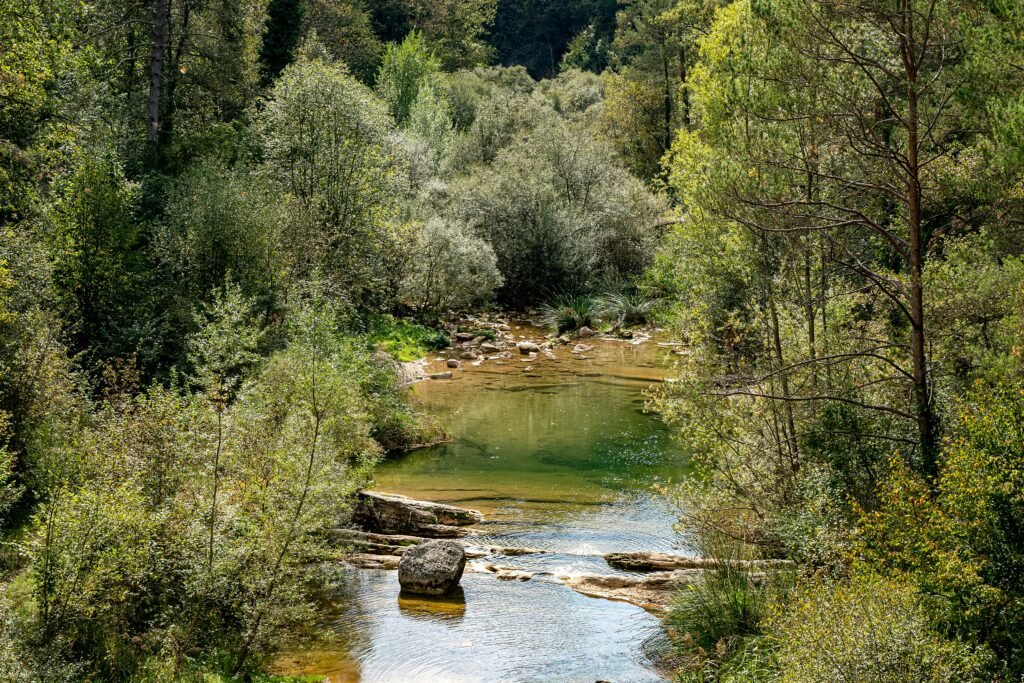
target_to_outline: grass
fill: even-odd
[[[559,333],[577,330],[583,327],[592,327],[597,317],[598,309],[596,301],[592,297],[584,295],[558,294],[540,307],[540,312],[543,323],[547,326],[555,329]]]
[[[652,314],[660,302],[657,298],[646,297],[637,293],[616,293],[603,296],[599,299],[598,308],[602,317],[612,320],[616,320],[623,326],[641,325],[648,322]]]
[[[367,338],[368,342],[376,348],[385,352],[400,362],[406,362],[419,359],[431,351],[446,348],[450,343],[450,337],[446,332],[430,328],[402,319],[397,319],[391,316],[381,316],[372,322]]]

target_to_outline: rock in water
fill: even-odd
[[[526,355],[532,353],[536,353],[540,351],[540,347],[536,343],[529,341],[522,341],[516,344],[521,354]]]
[[[466,564],[466,555],[462,544],[453,541],[439,540],[425,543],[412,547],[403,554],[398,565],[398,578],[403,591],[428,595],[443,595],[449,593],[458,586]]]

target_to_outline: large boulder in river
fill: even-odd
[[[459,537],[467,534],[468,530],[460,528],[480,523],[484,518],[479,512],[444,504],[417,500],[402,495],[370,491],[360,491],[352,520],[365,531],[383,534],[406,534],[431,537]]]
[[[398,577],[402,590],[406,592],[429,595],[443,595],[451,592],[458,586],[466,564],[466,555],[464,547],[459,542],[444,540],[437,540],[424,543],[410,548],[402,555],[398,565]]]

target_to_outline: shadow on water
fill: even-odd
[[[454,441],[383,462],[375,476],[376,489],[478,509],[486,515],[472,544],[539,548],[547,553],[470,561],[458,596],[436,599],[400,594],[396,572],[340,569],[329,627],[332,635],[326,648],[283,656],[276,668],[281,673],[323,674],[331,683],[385,682],[588,682],[603,680],[630,683],[661,680],[651,663],[650,649],[664,637],[657,618],[633,605],[585,597],[565,587],[555,577],[583,573],[614,573],[600,555],[616,551],[690,551],[688,536],[675,532],[676,511],[652,489],[688,475],[687,457],[657,418],[643,412],[644,390],[664,377],[667,353],[652,343],[638,346],[616,342],[598,342],[587,360],[574,359],[565,348],[555,348],[555,359],[540,357],[525,363],[518,357],[455,371],[455,379],[423,382],[414,387],[413,398],[450,427]],[[501,581],[482,570],[485,563],[532,573],[530,581]]]

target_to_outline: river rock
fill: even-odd
[[[588,338],[594,336],[594,331],[587,326],[582,326],[584,327],[579,328],[578,333],[579,337],[584,338]]]
[[[474,360],[479,357],[476,352],[472,350],[468,350],[461,353],[460,356],[462,359],[469,360]]]
[[[690,569],[655,573],[642,576],[602,575],[579,575],[568,577],[560,577],[567,586],[585,595],[592,597],[628,602],[646,609],[658,612],[666,611],[679,588],[695,581],[702,576],[704,570]]]
[[[437,373],[433,373],[428,375],[429,378],[435,380],[452,379],[453,375],[449,370],[445,372]]]
[[[469,341],[473,339],[475,335],[469,332],[458,332],[454,335],[456,340],[462,342]]]
[[[636,572],[658,572],[689,569],[714,569],[727,566],[748,570],[761,570],[773,568],[783,568],[791,564],[784,560],[724,560],[713,558],[682,556],[656,552],[633,552],[629,553],[610,553],[603,556],[609,566],[617,569]]]
[[[466,554],[462,545],[453,541],[438,540],[425,543],[411,548],[402,555],[398,567],[398,578],[403,591],[428,595],[443,595],[449,593],[458,586],[466,564]]]
[[[430,537],[455,537],[468,535],[468,530],[459,528],[480,523],[484,519],[480,512],[443,504],[416,500],[402,495],[362,490],[358,495],[356,507],[353,513],[353,521],[365,531],[384,534],[405,534]]]
[[[459,368],[461,365],[460,361],[456,359],[448,359],[446,363],[447,367],[452,368]]]
[[[540,350],[540,346],[534,342],[528,341],[521,341],[516,345],[519,350],[521,354],[526,355],[532,353],[538,353]]]
[[[492,343],[488,342],[485,342],[480,345],[480,349],[485,352],[490,353],[496,352],[500,350],[500,347]]]

